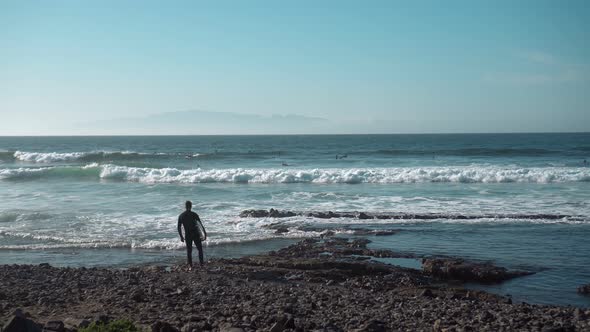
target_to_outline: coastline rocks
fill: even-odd
[[[487,263],[483,263],[467,262],[461,259],[424,258],[422,261],[422,269],[425,274],[435,277],[448,280],[459,280],[465,282],[473,281],[483,283],[497,283],[514,278],[533,274],[533,272],[523,271],[508,271],[505,267],[500,267]]]
[[[590,284],[585,284],[587,285],[583,285],[579,287],[578,286],[577,292],[584,295],[590,295]]]
[[[0,265],[0,291],[4,296],[0,301],[0,321],[21,326],[8,331],[26,331],[28,325],[35,332],[42,330],[43,326],[33,322],[44,323],[48,332],[51,320],[65,322],[64,332],[71,326],[81,327],[91,321],[129,320],[142,330],[163,331],[276,331],[427,331],[500,331],[557,329],[583,331],[590,331],[590,310],[580,308],[508,303],[507,298],[485,292],[453,287],[418,270],[407,269],[374,261],[371,257],[405,257],[389,250],[374,250],[367,247],[369,240],[359,239],[330,238],[325,240],[309,239],[267,254],[229,259],[213,259],[189,272],[183,264],[164,268],[140,267],[124,269],[43,267],[27,265]],[[139,303],[131,298],[136,292],[142,292]],[[53,299],[39,302],[40,298]]]
[[[509,271],[505,268],[492,265],[488,263],[481,263],[469,262],[459,259],[436,259],[426,258],[422,260],[422,267],[424,273],[438,278],[450,280],[457,280],[465,282],[497,283],[517,277],[533,274],[533,272],[521,271]]]
[[[445,219],[467,220],[487,218],[508,219],[524,219],[533,220],[542,219],[557,220],[561,219],[578,220],[584,220],[583,216],[556,214],[476,214],[470,215],[447,213],[417,213],[395,212],[385,212],[377,213],[352,211],[354,212],[310,211],[281,211],[271,208],[270,210],[258,209],[244,210],[238,215],[242,217],[261,218],[265,217],[278,218],[283,218],[297,216],[313,217],[322,219],[337,218],[375,219],[415,219],[422,220]]]

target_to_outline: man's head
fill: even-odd
[[[192,207],[192,202],[190,201],[186,201],[185,204],[186,210],[189,210],[190,211]]]

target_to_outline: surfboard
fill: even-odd
[[[197,230],[199,234],[201,241],[205,241],[206,239],[205,231],[204,227],[200,221],[198,221],[196,222],[197,226]]]

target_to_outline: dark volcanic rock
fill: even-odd
[[[151,331],[154,332],[180,332],[180,331],[170,324],[166,322],[163,322],[159,321],[151,325]]]
[[[19,315],[15,315],[9,320],[7,324],[3,327],[2,332],[42,332],[41,325],[31,320]]]
[[[432,259],[428,258],[422,260],[422,266],[424,273],[443,279],[456,280],[467,282],[496,283],[517,277],[533,274],[533,272],[521,271],[509,271],[505,268],[496,266],[486,263],[467,262],[460,259]]]
[[[581,286],[577,288],[578,293],[586,295],[590,295],[590,284],[586,284]]]
[[[585,220],[585,217],[577,215],[551,214],[478,214],[468,215],[448,213],[418,213],[396,212],[383,212],[379,213],[365,212],[334,212],[330,211],[326,212],[320,211],[279,211],[271,208],[270,210],[245,210],[240,213],[240,217],[249,217],[258,218],[267,217],[280,218],[296,216],[305,216],[325,219],[330,218],[346,218],[369,219],[414,219],[421,220],[448,219],[467,220],[487,218],[508,219],[524,219],[533,220],[542,219],[557,220],[566,218],[570,220]]]
[[[46,331],[50,331],[63,332],[65,328],[64,323],[61,321],[50,321],[43,326],[43,330]]]

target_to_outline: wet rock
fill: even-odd
[[[281,234],[289,232],[289,228],[285,227],[280,227],[275,230],[276,235],[277,234]]]
[[[41,325],[36,323],[29,319],[22,316],[18,316],[14,315],[3,327],[2,332],[41,332],[42,330]]]
[[[517,277],[533,274],[533,272],[519,271],[509,271],[505,268],[483,263],[468,262],[458,259],[432,259],[428,258],[422,260],[422,266],[424,273],[443,279],[458,280],[468,282],[496,283]]]
[[[586,295],[590,295],[590,284],[586,284],[581,286],[577,288],[578,293]]]
[[[363,212],[360,212],[357,217],[357,218],[362,220],[365,219],[373,219],[375,218],[371,215],[369,215]]]
[[[43,330],[44,331],[50,331],[63,332],[65,329],[64,323],[61,321],[50,321],[44,325]]]
[[[257,218],[268,217],[269,215],[269,213],[265,210],[245,210],[241,212],[239,216],[242,217],[248,217]]]

